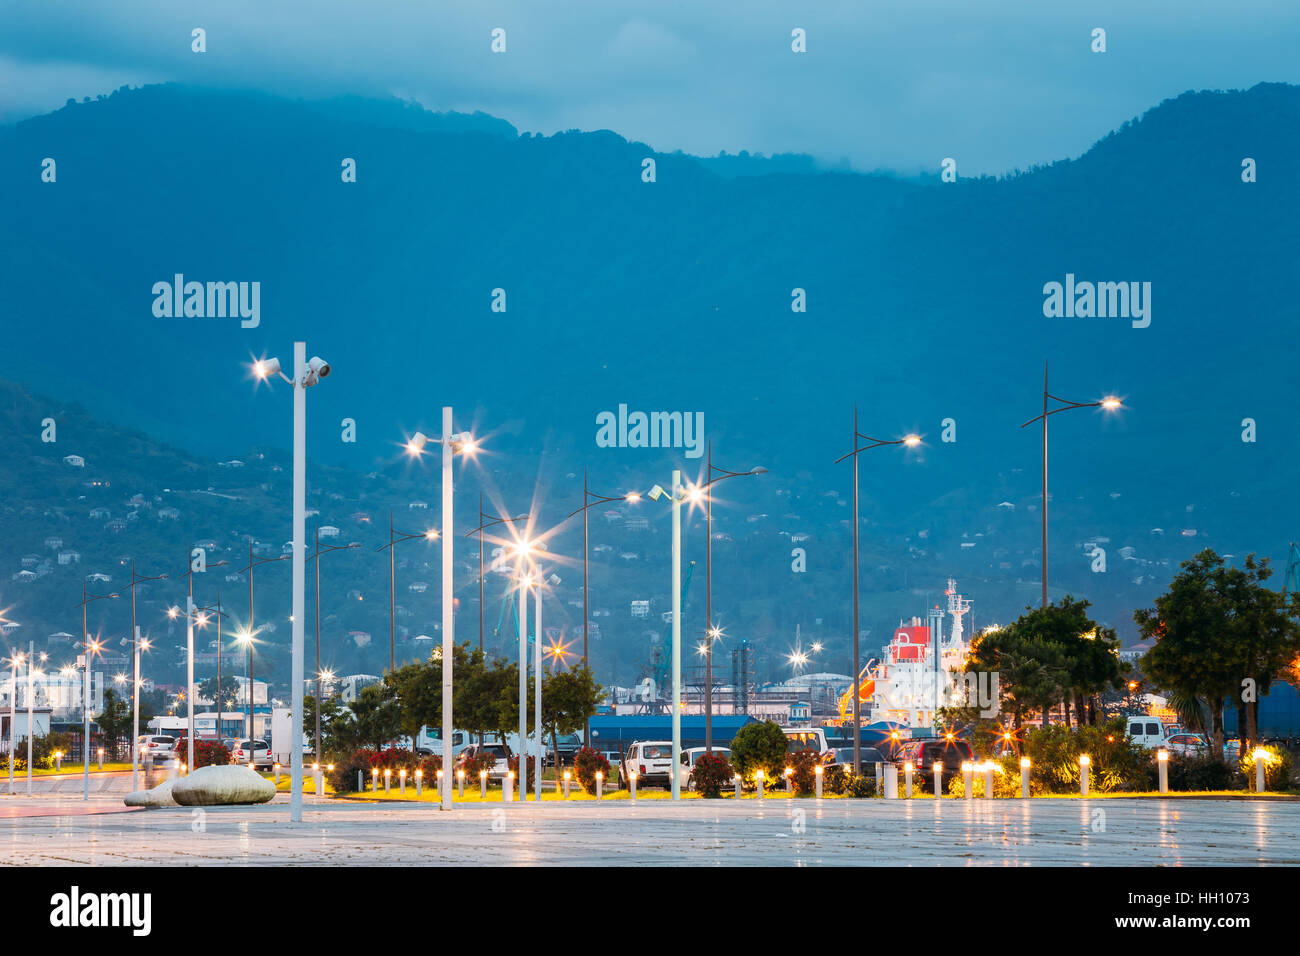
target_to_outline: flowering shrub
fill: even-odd
[[[390,747],[382,751],[376,752],[370,751],[370,765],[379,769],[381,777],[385,769],[391,769],[395,775],[403,768],[408,769],[408,775],[412,774],[419,764],[416,757],[410,750],[394,747]]]
[[[789,757],[788,766],[793,770],[792,779],[793,790],[798,794],[806,795],[815,793],[816,767],[822,763],[820,752],[807,748],[797,751]]]
[[[719,798],[723,789],[732,783],[735,773],[729,761],[724,757],[706,753],[698,758],[692,773],[692,780],[695,790],[706,798]]]
[[[608,759],[601,753],[589,747],[583,747],[575,754],[574,763],[574,772],[579,782],[587,793],[594,794],[596,789],[595,774],[600,771],[608,782],[610,778],[611,768]]]
[[[326,774],[332,788],[337,792],[356,792],[358,771],[362,772],[363,789],[369,787],[371,778],[372,760],[377,754],[373,750],[362,748],[347,754],[340,755],[334,761],[334,769]]]
[[[460,768],[465,771],[466,780],[477,783],[482,772],[486,771],[490,774],[496,763],[495,757],[492,753],[485,751],[466,755],[460,762]]]
[[[416,769],[420,770],[424,786],[432,787],[438,782],[442,764],[441,755],[430,755],[421,759]],[[414,780],[413,770],[410,775],[412,780]]]
[[[194,768],[215,765],[221,765],[228,764],[231,759],[231,751],[220,741],[196,740],[194,746]]]
[[[526,764],[527,774],[527,783],[530,788],[534,787],[535,773],[535,757],[532,755],[528,755]],[[519,755],[509,757],[508,764],[509,769],[515,773],[516,780],[520,779],[519,760]]]

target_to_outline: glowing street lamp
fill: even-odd
[[[421,532],[410,533],[395,531],[393,524],[393,516],[390,508],[389,517],[389,542],[375,550],[380,551],[389,550],[390,561],[390,671],[395,670],[395,544],[409,540],[420,539],[429,542],[437,540],[439,536],[438,531],[431,528]]]
[[[105,595],[92,595],[87,593],[83,577],[83,599],[79,606],[83,612],[83,631],[82,652],[78,659],[78,664],[84,664],[85,672],[83,698],[83,800],[89,801],[89,778],[91,667],[93,656],[101,651],[102,645],[98,639],[92,641],[88,633],[87,606],[95,601],[103,599],[115,599],[119,596],[116,592]],[[28,732],[30,738],[33,734],[33,729],[29,723]]]
[[[714,640],[719,631],[712,617],[711,596],[712,507],[713,495],[708,491],[713,485],[730,478],[755,476],[767,473],[767,468],[756,466],[745,472],[733,472],[712,464],[711,439],[708,446],[705,480],[701,485],[693,486],[689,495],[691,502],[698,502],[702,496],[705,502],[706,528],[705,592],[706,608],[706,622],[705,637],[708,649],[705,659],[705,741],[706,753],[712,754],[712,661]]]
[[[453,664],[455,627],[453,585],[453,455],[458,454],[472,457],[479,448],[476,441],[469,432],[454,433],[452,406],[443,406],[442,411],[442,437],[435,439],[418,432],[407,442],[407,451],[413,456],[421,455],[425,446],[432,441],[441,445],[442,562],[441,566],[442,682],[442,733],[444,773],[449,773],[453,762],[452,746],[453,724]],[[441,809],[450,810],[452,806],[451,786],[442,785],[440,789]]]
[[[1041,530],[1042,546],[1041,563],[1041,606],[1046,607],[1048,603],[1048,491],[1047,426],[1049,417],[1060,412],[1080,408],[1100,408],[1106,411],[1114,411],[1123,407],[1120,398],[1109,396],[1099,401],[1086,403],[1071,402],[1050,394],[1048,390],[1047,366],[1045,362],[1043,386],[1043,410],[1041,414],[1022,424],[1022,428],[1039,421],[1042,423],[1042,487]],[[1057,403],[1056,407],[1049,407],[1049,401]]]
[[[589,625],[590,617],[589,594],[589,509],[597,505],[607,503],[624,502],[634,504],[641,500],[641,494],[635,491],[619,496],[610,496],[598,494],[589,489],[587,472],[584,468],[583,505],[566,517],[571,518],[581,511],[583,518],[583,648],[582,661],[584,668],[589,668]],[[591,746],[591,741],[589,719],[584,721],[584,746]]]
[[[921,443],[921,436],[910,434],[899,440],[881,440],[862,434],[858,429],[857,409],[855,404],[853,434],[854,450],[836,459],[836,464],[851,457],[853,461],[853,515],[852,538],[853,575],[852,590],[853,703],[853,766],[855,775],[860,773],[861,757],[860,685],[862,679],[859,644],[859,470],[858,457],[862,452],[879,447],[891,446],[918,447]]]

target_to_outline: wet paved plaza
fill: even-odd
[[[448,813],[423,805],[306,800],[303,824],[290,825],[285,802],[250,808],[160,809],[121,812],[120,798],[105,794],[83,804],[78,795],[0,798],[0,860],[7,864],[188,865],[252,864],[265,865],[717,865],[1292,865],[1300,863],[1300,801],[1148,799],[962,801],[803,800],[729,801],[559,803],[462,806]]]

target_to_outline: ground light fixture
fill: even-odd
[[[469,432],[455,432],[452,406],[443,406],[442,411],[442,437],[435,438],[418,431],[407,440],[406,447],[408,455],[419,458],[430,443],[441,445],[441,502],[442,518],[440,531],[442,543],[441,566],[442,696],[442,765],[447,773],[453,762],[452,742],[453,730],[453,671],[455,627],[453,584],[454,498],[453,456],[458,454],[471,457],[478,451],[478,443]],[[441,810],[452,809],[451,786],[441,785],[439,789]]]
[[[1041,458],[1042,482],[1041,525],[1041,606],[1046,607],[1048,603],[1048,482],[1047,428],[1049,416],[1065,411],[1081,408],[1098,408],[1108,412],[1115,412],[1124,406],[1119,397],[1109,396],[1093,402],[1073,402],[1051,394],[1048,389],[1048,370],[1045,362],[1044,370],[1041,414],[1022,424],[1021,429],[1040,421],[1042,425],[1042,454]]]
[[[857,408],[855,404],[853,419],[853,450],[837,459],[836,464],[850,457],[853,461],[852,596],[853,693],[852,702],[853,740],[853,773],[861,773],[861,732],[860,703],[861,686],[859,586],[859,455],[868,450],[889,446],[918,447],[922,442],[921,435],[909,434],[900,439],[892,440],[877,439],[864,434],[859,430]]]

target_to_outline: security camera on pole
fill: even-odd
[[[254,364],[254,372],[261,380],[278,373],[294,390],[293,415],[294,430],[293,451],[292,527],[293,531],[292,574],[292,625],[291,703],[290,822],[302,822],[303,784],[302,749],[304,693],[305,550],[305,431],[306,421],[305,390],[330,374],[330,365],[317,356],[307,360],[305,342],[294,342],[294,374],[292,379],[284,375],[276,358],[262,360]]]

